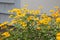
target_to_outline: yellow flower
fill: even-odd
[[[42,24],[48,24],[51,20],[51,18],[49,17],[45,18],[44,17],[41,21]]]
[[[8,28],[6,27],[8,26],[5,25],[1,26],[1,29]]]
[[[13,9],[9,11],[13,13],[14,12],[17,14],[15,15],[20,15],[22,12],[20,9],[16,8]],[[12,16],[12,15],[11,14],[11,16]]]
[[[10,24],[13,25],[11,24],[16,24],[17,22],[18,21],[14,19],[12,20],[11,20]]]
[[[33,14],[36,15],[38,15],[40,12],[40,10],[35,10]]]
[[[32,14],[33,14],[35,10],[30,10],[29,13]]]
[[[26,14],[27,13],[16,13],[18,14],[14,17],[17,18],[24,17]]]
[[[60,32],[56,34],[56,40],[60,40]]]
[[[21,8],[22,13],[29,13],[30,10],[26,8]]]
[[[22,14],[18,12],[17,11],[16,16],[20,16]]]
[[[60,36],[58,36],[57,35],[56,40],[60,40]]]
[[[56,23],[60,23],[60,18],[56,18]]]
[[[3,24],[7,24],[9,22],[5,21],[7,22],[3,22]]]
[[[60,14],[57,12],[59,11],[56,12],[52,14],[50,15],[55,18],[60,16]]]
[[[30,16],[26,19],[29,21],[34,19],[34,16]]]
[[[28,25],[24,22],[19,23],[24,27],[26,27]]]
[[[2,22],[4,23],[0,24],[0,28],[1,27],[5,25],[9,23],[7,22]]]
[[[48,21],[43,20],[43,24],[48,24]]]
[[[10,33],[9,32],[6,32],[2,33],[2,36],[7,37],[11,36],[10,35]]]
[[[7,11],[10,12],[12,13],[17,11],[17,8],[14,8],[14,9]]]
[[[2,25],[3,24],[0,24],[0,28]]]
[[[48,11],[53,13],[55,11],[53,10]]]
[[[18,13],[22,13],[23,12],[19,9],[18,8],[16,12]]]
[[[39,17],[43,18],[47,18],[48,16],[45,14],[43,14]]]
[[[50,17],[45,18],[48,20],[46,21],[50,21],[49,22],[53,19]]]
[[[25,13],[24,13],[19,16],[22,17],[23,17],[27,14]]]

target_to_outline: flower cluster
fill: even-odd
[[[56,8],[56,10],[50,10],[50,13],[53,13],[51,15],[47,15],[46,13],[44,13],[40,15],[41,11],[40,9],[37,9],[37,10],[29,10],[29,9],[27,9],[26,7],[19,9],[18,8],[14,8],[15,9],[9,10],[10,13],[13,13],[9,16],[9,18],[12,18],[12,20],[8,23],[9,25],[13,25],[14,26],[14,30],[11,29],[12,31],[5,32],[2,35],[6,37],[9,37],[9,38],[6,38],[6,39],[8,39],[8,40],[47,40],[48,39],[48,40],[60,40],[60,9],[58,7],[55,7]],[[6,24],[6,22],[2,24],[0,24],[0,25],[2,29],[7,27],[4,27],[2,28],[3,25]],[[9,33],[9,32],[11,32]],[[9,36],[10,36],[10,37]],[[5,39],[5,38],[4,39]]]

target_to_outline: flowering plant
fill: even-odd
[[[19,8],[15,8],[11,10],[8,12],[14,13],[10,15],[9,18],[12,18],[11,22],[7,24],[9,25],[13,25],[14,26],[13,29],[12,29],[9,31],[2,34],[2,37],[4,34],[6,38],[7,37],[6,39],[11,40],[60,40],[60,11],[58,7],[56,10],[57,11],[51,10],[50,11],[52,14],[48,16],[48,15],[44,13],[40,15],[38,15],[42,12],[38,9],[36,10],[30,10],[26,8],[18,9]],[[7,36],[6,37],[6,35],[7,35]],[[4,37],[4,39],[5,39],[5,38]]]

